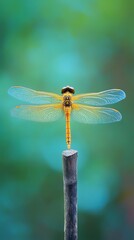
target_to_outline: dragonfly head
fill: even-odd
[[[75,91],[73,87],[67,86],[63,88],[62,87],[61,93],[63,94],[67,92],[69,92],[73,94],[75,93]]]

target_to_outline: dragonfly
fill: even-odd
[[[106,105],[113,104],[118,102],[124,99],[126,95],[124,91],[120,89],[112,89],[95,93],[91,93],[79,94],[75,95],[75,91],[73,87],[67,86],[62,88],[61,95],[55,93],[40,91],[32,90],[32,89],[20,86],[14,86],[9,88],[8,93],[12,96],[24,102],[29,103],[25,105],[20,105],[13,108],[11,112],[12,116],[20,118],[27,120],[42,122],[50,122],[55,121],[59,119],[63,116],[65,117],[66,127],[66,140],[67,148],[70,149],[71,147],[71,137],[70,118],[81,123],[90,124],[110,123],[120,121],[122,117],[121,113],[115,109],[107,107],[103,107]]]

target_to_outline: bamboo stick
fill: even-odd
[[[78,156],[77,151],[73,150],[65,150],[62,155],[63,157],[63,173],[64,193],[64,240],[76,240],[78,239],[77,212],[77,154]]]

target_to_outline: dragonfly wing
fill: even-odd
[[[27,102],[33,104],[49,104],[61,102],[62,98],[60,95],[52,93],[44,92],[40,91],[36,91],[25,87],[18,86],[14,86],[10,88],[9,87],[8,93],[12,96],[22,101]]]
[[[48,105],[39,105],[41,106],[35,105],[24,105],[16,106],[16,108],[12,109],[11,113],[12,115],[12,116],[20,118],[27,120],[42,122],[46,122],[55,121],[59,119],[59,118],[63,116],[62,104],[50,104]]]
[[[106,123],[110,123],[114,122],[119,121],[122,119],[122,115],[116,110],[111,108],[99,107],[91,107],[83,105],[77,104],[73,104],[73,109],[71,115],[73,119],[77,121],[83,123],[92,124]]]
[[[126,95],[124,91],[119,89],[110,89],[112,90],[108,90],[96,93],[82,94],[77,95],[73,97],[73,101],[75,101],[77,103],[89,105],[94,106],[101,106],[109,104],[113,104],[118,102],[122,100],[126,97]]]

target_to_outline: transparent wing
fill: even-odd
[[[77,103],[96,106],[102,106],[104,105],[116,103],[122,100],[126,97],[126,95],[124,91],[119,89],[110,89],[112,90],[108,90],[96,93],[82,94],[78,94],[80,95],[73,96],[73,101],[75,101]]]
[[[110,123],[114,122],[119,121],[122,119],[122,115],[116,110],[111,108],[99,107],[91,107],[83,105],[77,104],[73,104],[73,109],[71,115],[73,119],[79,122],[84,123],[90,124],[95,123],[93,124],[106,123]]]
[[[42,122],[46,122],[55,121],[59,119],[59,118],[63,116],[62,104],[50,104],[48,105],[33,106],[31,105],[24,105],[16,106],[16,108],[12,109],[11,113],[12,115],[12,116],[20,118],[27,120]]]
[[[33,104],[49,104],[61,102],[62,98],[60,95],[52,93],[44,92],[40,91],[36,91],[25,87],[18,86],[14,86],[10,88],[9,87],[8,93],[12,96],[22,101],[27,102]]]

